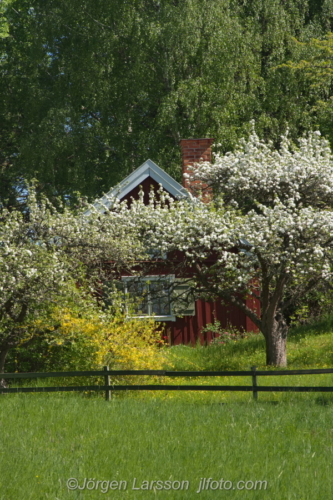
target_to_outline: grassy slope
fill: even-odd
[[[203,498],[253,499],[276,498],[280,500],[320,500],[333,497],[333,481],[331,473],[333,420],[333,406],[330,396],[315,394],[259,394],[259,403],[252,402],[250,394],[241,393],[213,394],[201,393],[159,393],[120,397],[108,404],[100,398],[89,399],[69,394],[38,394],[1,396],[0,417],[0,500],[91,499],[159,499],[163,500]],[[244,341],[212,349],[179,347],[170,349],[169,354],[176,369],[245,369],[254,364],[260,367],[264,362],[261,337],[252,337]],[[289,366],[293,368],[332,366],[333,337],[331,321],[327,321],[314,327],[292,332],[289,344]],[[201,477],[235,481],[268,480],[267,491],[210,491],[196,492]],[[77,478],[82,485],[84,477],[99,480],[128,480],[127,491],[67,491],[66,480],[70,477]],[[188,491],[144,491],[132,490],[132,481],[136,476],[138,485],[143,480],[187,480],[191,483]],[[307,377],[299,377],[298,384],[305,385]],[[332,385],[332,381],[327,378],[319,382]],[[241,383],[238,378],[230,383]]]
[[[176,346],[169,349],[167,357],[170,368],[177,370],[249,370],[252,365],[262,370],[269,369],[265,365],[265,341],[260,333],[259,335],[251,335],[246,339],[237,342],[233,342],[220,346],[213,346],[203,347],[199,345],[194,348],[183,346]],[[317,368],[333,368],[333,317],[329,317],[313,325],[292,329],[288,341],[288,369]],[[333,375],[324,375],[308,376],[258,377],[258,385],[277,386],[281,385],[300,386],[333,386]],[[246,401],[252,398],[251,393],[232,392],[220,393],[170,393],[156,393],[155,397],[185,400],[203,400],[227,402]],[[233,377],[213,379],[208,378],[176,379],[165,379],[165,383],[190,384],[251,385],[250,377]],[[258,393],[261,401],[285,401],[317,399],[328,402],[333,400],[331,393],[310,395],[306,393]],[[141,393],[138,397],[144,397]],[[145,397],[149,397],[148,393]]]
[[[247,369],[251,366],[256,366],[261,369],[265,367],[265,343],[262,334],[251,335],[246,339],[237,342],[233,342],[220,346],[212,346],[205,348],[198,346],[195,350],[184,346],[171,347],[171,358],[176,369],[181,369],[224,370],[236,370]],[[302,368],[333,367],[333,315],[315,324],[292,329],[289,334],[287,347],[288,355],[288,369]]]

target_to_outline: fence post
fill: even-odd
[[[257,381],[256,368],[254,365],[252,368],[251,366],[252,374],[252,378],[253,396],[254,400],[257,400],[258,398],[258,393],[256,389],[257,387]]]
[[[110,401],[111,399],[111,390],[106,389],[105,392],[105,399],[106,401]],[[104,380],[105,386],[109,386],[110,384],[110,376],[107,374],[104,375]],[[109,366],[104,366],[104,370],[106,373],[109,369]]]

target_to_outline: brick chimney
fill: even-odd
[[[189,190],[193,195],[198,196],[198,192],[201,191],[201,199],[205,202],[209,202],[212,196],[211,190],[206,184],[199,181],[191,181],[183,175],[189,173],[188,167],[200,162],[205,161],[211,162],[211,146],[214,141],[212,138],[204,138],[200,139],[184,139],[180,141],[182,156],[182,160],[183,186]]]

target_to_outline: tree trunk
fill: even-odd
[[[9,351],[8,349],[5,349],[0,351],[0,387],[6,388],[7,386],[5,379],[2,379],[1,377],[1,373],[4,373],[5,363],[6,358]]]
[[[282,314],[279,312],[272,318],[264,318],[267,320],[263,322],[263,331],[266,341],[266,365],[280,366],[283,367],[287,366],[287,353],[286,348],[287,342],[288,326]]]

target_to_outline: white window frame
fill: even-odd
[[[147,283],[147,286],[149,286],[148,282],[154,281],[157,282],[167,282],[173,284],[175,280],[175,275],[151,275],[143,277],[128,276],[124,276],[120,279],[124,284],[125,291],[125,295],[129,293],[128,290],[127,284],[131,282],[138,282]],[[172,286],[170,286],[169,298],[170,310],[170,314],[166,315],[158,315],[154,314],[149,310],[152,306],[152,302],[150,301],[149,288],[148,290],[148,314],[143,315],[130,313],[126,304],[126,308],[127,313],[130,317],[139,318],[148,318],[153,319],[156,321],[176,321],[176,317],[173,312],[171,297],[172,290]]]

